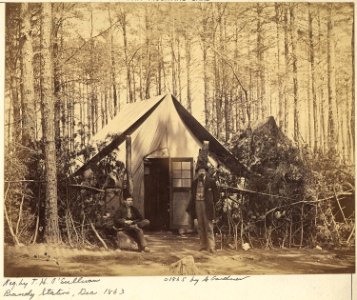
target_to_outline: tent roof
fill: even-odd
[[[142,118],[146,119],[146,114],[149,113],[150,114],[165,97],[165,95],[161,95],[156,97],[145,100],[138,101],[125,105],[123,109],[119,111],[117,115],[112,119],[100,130],[93,136],[91,140],[91,144],[104,141],[108,135],[117,135],[123,133],[133,126],[134,126],[136,122]]]
[[[245,166],[241,164],[235,156],[226,148],[211,134],[207,131],[205,127],[194,118],[182,105],[174,96],[172,96],[176,109],[181,118],[185,124],[202,144],[204,140],[205,141],[209,141],[209,152],[214,154],[218,159],[221,162],[229,169],[235,173],[242,176],[248,176],[250,172],[246,168]]]
[[[205,140],[210,142],[210,146],[209,151],[229,169],[230,169],[235,173],[243,176],[247,176],[249,172],[237,159],[232,153],[228,150],[203,127],[179,102],[173,95],[168,94],[166,95],[161,95],[148,100],[144,100],[129,104],[122,110],[102,129],[92,138],[91,143],[94,145],[105,140],[108,135],[113,135],[111,141],[103,147],[73,174],[73,177],[81,173],[90,165],[98,162],[125,141],[125,137],[133,133],[150,115],[160,104],[165,98],[169,97],[168,101],[172,100],[178,114],[183,122],[191,131],[201,143]]]

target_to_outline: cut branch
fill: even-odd
[[[8,214],[6,204],[6,199],[8,194],[9,188],[9,186],[8,185],[5,195],[4,204],[4,208],[5,216],[9,229],[11,235],[16,245],[20,245],[18,238],[14,232],[12,226],[11,221]]]
[[[104,193],[105,191],[103,189],[99,189],[91,186],[83,185],[75,184],[71,184],[68,186],[82,189],[84,189],[92,191]]]
[[[90,225],[93,231],[100,242],[101,242],[105,249],[108,249],[108,247],[105,242],[101,237],[95,228],[92,222],[90,222]]]
[[[17,221],[15,233],[17,237],[19,233],[19,229],[21,221],[23,208],[24,198],[25,200],[25,195],[23,194],[22,196],[20,205],[19,210],[18,220]]]

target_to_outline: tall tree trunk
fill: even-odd
[[[43,34],[42,39],[42,56],[43,60],[42,75],[42,93],[43,97],[42,101],[43,121],[43,137],[45,142],[45,146],[46,192],[46,217],[45,240],[49,243],[58,243],[60,239],[58,220],[57,195],[57,181],[56,156],[54,122],[54,101],[55,103],[54,94],[53,67],[52,42],[51,38],[52,30],[52,14],[51,3],[42,3],[42,30]]]
[[[313,37],[313,18],[311,10],[311,5],[312,4],[308,3],[308,8],[309,30],[309,49],[310,63],[310,67],[311,75],[310,73],[311,81],[312,98],[313,104],[313,151],[315,154],[318,148],[318,130],[317,123],[318,125],[317,106],[317,100],[316,87],[315,85],[316,81],[315,58],[314,40]]]
[[[233,128],[234,132],[237,132],[239,129],[244,127],[247,120],[247,115],[248,99],[244,98],[242,87],[236,83],[232,87],[232,93],[231,97],[234,102],[230,104],[233,106],[234,103],[235,114],[235,120],[232,125],[235,124],[235,128]],[[236,20],[235,25],[234,53],[234,69],[237,74],[239,71],[239,56],[240,58],[239,49],[240,48],[239,41],[239,31],[238,20]],[[236,81],[234,74],[232,74],[232,82]]]
[[[289,128],[289,93],[289,80],[290,76],[289,59],[290,54],[289,49],[289,8],[285,6],[284,11],[284,49],[285,69],[284,90],[284,130],[285,134],[288,134]]]
[[[214,52],[213,62],[214,80],[214,88],[213,101],[215,106],[215,110],[216,134],[217,139],[220,139],[221,135],[221,131],[222,119],[221,117],[222,107],[221,82],[220,66],[220,62],[217,54],[215,50]],[[216,44],[215,23],[213,23],[212,26],[212,41],[214,48],[216,48]],[[214,14],[212,18],[215,18]]]
[[[328,68],[327,74],[328,78],[328,137],[328,143],[329,151],[336,152],[337,150],[337,135],[338,131],[337,124],[336,88],[335,77],[335,49],[334,42],[335,44],[334,29],[334,19],[333,4],[329,4],[328,16],[327,31],[327,38],[328,48],[327,50],[328,60],[327,64]]]
[[[343,162],[346,163],[350,161],[350,157],[349,152],[351,148],[351,146],[349,137],[349,122],[350,117],[349,112],[350,112],[349,107],[350,102],[349,99],[349,89],[348,87],[349,81],[344,79],[343,82],[340,87],[343,92],[343,102],[341,106],[342,107],[341,111],[342,111],[340,118],[341,137],[342,143],[342,152]]]
[[[69,139],[70,145],[70,151],[72,152],[74,151],[75,129],[75,104],[74,93],[72,92],[69,96],[70,109],[69,114],[70,112],[70,120],[69,124],[70,128],[70,141]],[[73,91],[74,89],[74,82],[72,82],[72,84],[70,86],[70,90]]]
[[[264,55],[264,51],[262,25],[262,16],[263,8],[262,4],[256,3],[257,21],[257,54],[258,76],[258,82],[257,87],[258,95],[257,93],[258,101],[258,119],[264,118],[265,114],[265,110],[264,106],[265,100],[265,78]]]
[[[120,15],[120,21],[122,29],[123,36],[124,52],[124,56],[126,68],[127,91],[127,103],[131,103],[134,101],[133,97],[132,86],[131,65],[131,61],[129,60],[128,51],[128,47],[127,26],[127,13],[123,10]]]
[[[148,99],[150,98],[151,77],[151,51],[150,40],[151,32],[150,19],[149,12],[147,7],[145,7],[145,35],[146,33],[145,41],[145,45],[146,53],[145,58],[146,56],[145,71],[145,98]]]
[[[23,24],[21,37],[23,42],[22,49],[22,65],[21,63],[22,69],[22,79],[21,77],[23,90],[22,93],[22,103],[21,107],[22,113],[22,141],[23,145],[28,146],[33,145],[35,138],[35,105],[34,78],[32,62],[33,60],[33,52],[31,28],[30,17],[31,19],[31,11],[28,3],[21,3],[21,12],[22,24]]]
[[[181,64],[180,41],[180,37],[178,34],[176,38],[177,52],[177,70],[178,88],[178,96],[181,102],[182,85],[181,82]]]
[[[88,140],[90,139],[92,135],[93,121],[93,88],[93,81],[94,71],[92,66],[89,70],[89,74],[87,76],[86,88],[87,106],[87,130],[88,128],[87,134]],[[90,62],[93,67],[94,61],[94,43],[93,34],[94,30],[93,13],[93,9],[94,8],[90,7],[90,50],[89,48],[90,54]]]
[[[105,97],[104,95],[106,87],[105,85],[104,87],[102,87],[100,94],[100,103],[101,119],[101,128],[103,128],[104,127],[106,123],[105,122]]]
[[[55,3],[52,7],[53,21],[52,29],[53,40],[52,45],[53,43],[53,51],[54,83],[55,108],[55,125],[56,147],[58,151],[61,147],[60,124],[60,118],[62,105],[61,92],[61,84],[60,55],[60,43],[61,39],[60,35],[62,24],[61,16],[58,10],[59,8],[55,9]]]
[[[187,33],[186,35],[185,45],[186,61],[186,65],[187,85],[187,108],[190,113],[192,112],[192,108],[191,89],[191,40]]]
[[[282,129],[284,124],[283,115],[284,115],[283,98],[282,78],[281,77],[281,63],[280,58],[281,54],[280,51],[280,23],[281,5],[277,3],[275,3],[275,14],[276,30],[277,52],[277,69],[278,91],[278,120],[279,128]]]
[[[109,119],[108,116],[109,112],[108,105],[108,92],[106,88],[104,96],[104,103],[105,119],[105,124],[108,124]]]
[[[81,81],[80,82],[79,80],[77,90],[78,88],[78,95],[79,113],[79,127],[80,145],[81,149],[83,149],[85,144],[84,141],[84,134],[83,129],[84,131],[84,125],[83,106],[82,86]],[[67,99],[67,106],[68,104],[68,97]]]
[[[68,119],[68,111],[67,107],[68,103],[68,96],[66,96],[62,98],[61,109],[61,119],[60,117],[61,125],[61,134],[63,138],[63,141],[62,146],[64,151],[68,156],[69,146],[69,133],[68,128],[69,130],[68,124],[69,126]],[[64,94],[65,96],[68,89],[67,85],[62,82],[61,84],[63,92],[63,96]],[[71,92],[74,94],[78,91],[75,90]]]
[[[80,130],[81,144],[81,149],[84,149],[86,140],[85,135],[86,130],[85,127],[85,89],[84,84],[81,80],[79,83],[79,90],[80,114],[80,122],[81,126]],[[69,104],[69,100],[67,100],[67,108]]]
[[[253,84],[253,72],[252,68],[249,68],[249,89],[250,93],[249,95],[249,99],[247,99],[247,102],[251,104],[253,99],[253,92],[252,92],[254,87]],[[250,109],[250,115],[249,113],[250,119],[254,119],[254,105],[249,105]]]
[[[291,37],[292,55],[293,77],[293,96],[294,102],[293,106],[294,116],[294,142],[299,145],[299,136],[300,132],[299,127],[299,114],[298,110],[299,92],[298,82],[297,55],[297,41],[295,23],[295,5],[297,4],[291,4],[290,9],[290,33]]]
[[[171,46],[171,74],[172,88],[172,92],[176,97],[177,95],[177,81],[176,76],[177,78],[176,69],[176,64],[175,45],[176,27],[174,18],[173,20],[172,18],[171,25],[171,38],[170,36],[171,42],[170,40]],[[179,99],[180,101],[182,100],[180,99]]]
[[[140,48],[139,65],[139,96],[141,100],[145,98],[143,98],[144,92],[143,87],[144,77],[143,79],[144,73],[144,65],[143,61],[144,55],[143,47]],[[142,30],[140,25],[139,28],[139,43],[142,44],[143,44],[142,39]]]
[[[16,151],[16,144],[12,141],[21,141],[21,107],[19,95],[18,78],[18,70],[19,52],[21,36],[21,29],[22,25],[19,21],[21,18],[20,10],[18,6],[12,6],[9,3],[6,7],[6,37],[6,66],[8,66],[7,73],[7,78],[9,79],[10,89],[10,95],[11,103],[9,103],[9,117],[7,121],[9,138],[7,141],[10,147],[9,149]]]
[[[225,140],[229,142],[232,132],[232,98],[230,94],[230,89],[228,81],[229,79],[226,61],[222,58],[221,62],[222,74],[222,90],[221,94],[223,95],[224,99],[224,106],[225,136]],[[220,25],[220,41],[222,53],[227,53],[227,47],[225,46],[227,42],[226,22],[226,18],[222,16],[222,19]]]
[[[355,31],[354,27],[355,23],[354,19],[355,15],[355,9],[354,7],[353,13],[352,24],[351,45],[352,66],[352,87],[351,108],[351,114],[349,128],[350,126],[351,136],[351,140],[350,142],[352,146],[351,150],[351,160],[354,164],[355,158],[355,79],[356,81],[355,74],[355,42],[354,37]]]
[[[326,73],[322,66],[323,62],[323,58],[322,35],[320,12],[318,11],[318,54],[319,59],[318,64],[319,73],[320,73],[318,77],[319,79],[319,94],[320,102],[319,100],[320,110],[320,122],[319,120],[320,128],[320,146],[324,154],[327,150],[327,144],[325,120],[325,115],[324,82],[324,78],[323,74],[325,74]]]
[[[18,141],[21,140],[21,107],[18,90],[19,90],[18,81],[17,83],[16,67],[14,66],[15,69],[11,72],[15,72],[8,76],[11,78],[11,99],[12,103],[11,104],[12,107],[13,123],[14,128],[12,137],[14,141]]]
[[[111,61],[110,70],[110,82],[113,100],[114,110],[114,114],[115,116],[119,110],[120,112],[120,104],[118,98],[119,93],[117,91],[117,86],[116,69],[116,65],[114,49],[114,44],[113,23],[111,16],[110,9],[109,5],[108,7],[108,16],[110,23],[111,28],[110,31],[110,63]]]
[[[207,66],[208,62],[206,41],[207,37],[207,17],[205,14],[205,10],[204,12],[202,7],[201,6],[203,15],[202,18],[202,32],[201,36],[203,57],[203,71],[204,89],[203,94],[204,92],[204,110],[205,122],[205,126],[209,131],[210,129],[210,117],[209,96],[209,87],[208,68]]]
[[[162,91],[162,72],[161,59],[162,61],[160,48],[161,42],[161,37],[159,37],[157,41],[156,56],[157,54],[157,94],[160,95],[161,95]]]
[[[93,86],[92,99],[93,103],[92,101],[93,108],[92,106],[93,119],[93,123],[92,134],[94,135],[98,130],[98,90],[95,82]]]
[[[136,99],[136,82],[135,77],[136,79],[135,74],[135,68],[134,64],[131,64],[131,68],[132,82],[132,93],[133,101],[137,100]]]

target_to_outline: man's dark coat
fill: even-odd
[[[207,218],[212,221],[215,217],[214,207],[214,203],[218,200],[218,189],[216,183],[213,179],[208,176],[207,175],[204,181],[204,199],[206,206],[206,210]],[[188,206],[187,211],[191,216],[194,220],[196,217],[195,204],[197,191],[198,179],[197,177],[192,183],[192,195],[191,200]]]
[[[132,206],[131,209],[131,214],[132,214],[131,218],[129,218],[127,217],[128,213],[128,209],[127,207],[123,205],[115,212],[114,217],[114,223],[117,227],[122,228],[130,227],[129,225],[125,223],[126,220],[130,220],[135,222],[133,223],[139,222],[143,220],[143,218],[139,211],[136,207]]]

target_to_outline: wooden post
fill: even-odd
[[[208,161],[209,145],[209,141],[203,141],[202,149],[199,149],[199,151],[196,164],[196,172],[198,166],[206,166],[208,165]]]
[[[126,138],[126,162],[127,178],[128,190],[130,194],[131,196],[133,192],[132,167],[132,161],[131,142],[131,136],[127,135]]]
[[[209,141],[203,141],[202,154],[202,158],[206,160],[208,162],[209,145]]]

